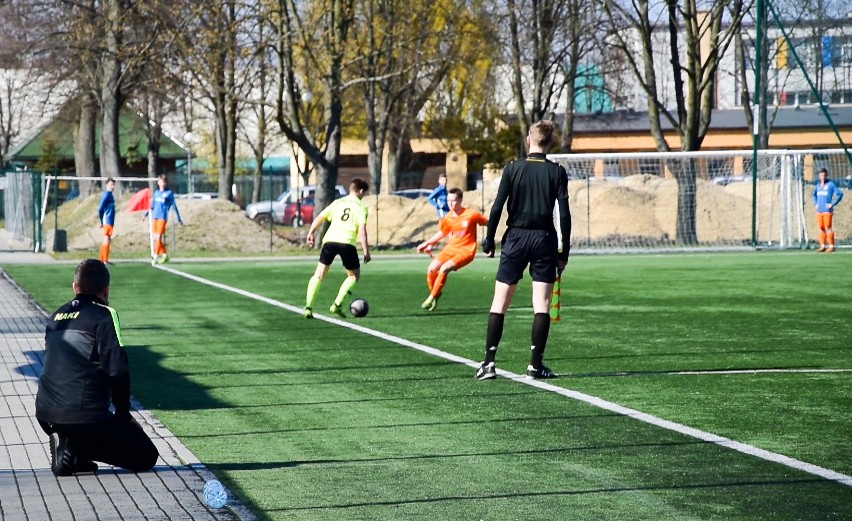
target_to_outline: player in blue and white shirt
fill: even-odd
[[[154,262],[161,263],[167,262],[169,258],[165,246],[165,230],[169,212],[170,209],[174,209],[179,224],[183,225],[175,200],[173,192],[167,188],[166,175],[160,175],[157,181],[159,190],[155,190],[151,202],[150,210],[152,221],[152,231],[154,243]],[[147,211],[143,218],[149,216]]]
[[[818,174],[819,180],[815,186],[812,197],[816,209],[817,225],[819,229],[819,252],[833,252],[835,249],[835,237],[832,227],[833,208],[843,199],[843,193],[838,188],[835,183],[828,179],[828,174],[826,168],[821,168]]]
[[[110,244],[115,222],[115,200],[113,194],[115,183],[114,178],[108,178],[104,186],[105,188],[98,205],[98,213],[101,230],[103,234],[103,238],[99,253],[99,260],[104,263],[108,263]]]
[[[443,173],[439,175],[438,181],[439,185],[431,192],[427,199],[430,204],[435,207],[437,216],[439,219],[445,216],[450,210],[447,200],[448,195],[447,182],[447,176]]]

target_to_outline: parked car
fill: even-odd
[[[313,197],[302,199],[299,203],[293,202],[289,203],[285,206],[282,221],[283,225],[291,225],[295,227],[303,226],[306,223],[312,222],[314,217],[314,207],[315,203]]]
[[[299,188],[299,190],[293,189],[288,190],[279,195],[274,201],[262,201],[247,205],[245,212],[247,217],[262,225],[268,225],[271,217],[274,223],[279,224],[285,224],[284,219],[285,207],[292,202],[295,210],[295,204],[298,193],[302,200],[314,197],[316,189],[314,185],[307,185]],[[341,185],[335,186],[337,198],[347,195],[347,190]],[[309,222],[310,218],[304,221]]]
[[[395,195],[411,199],[415,199],[428,197],[431,194],[432,190],[426,189],[404,189],[400,190],[392,191],[392,195]]]
[[[712,183],[722,186],[737,182],[751,181],[752,177],[749,175],[727,175],[725,176],[717,176],[712,179]]]
[[[218,199],[218,192],[195,192],[191,193],[174,195],[176,199],[184,199],[205,200],[209,200]]]

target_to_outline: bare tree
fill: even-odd
[[[368,162],[373,184],[378,192],[380,188],[390,191],[397,188],[401,156],[408,147],[411,126],[415,125],[424,106],[435,101],[434,96],[437,89],[454,68],[467,66],[478,57],[485,29],[479,18],[479,13],[466,2],[452,0],[447,2],[384,0],[367,0],[361,4],[356,16],[358,30],[354,31],[353,77],[348,83],[356,85],[363,100],[367,141],[369,150]],[[380,187],[384,148],[389,145],[389,187]],[[417,24],[406,23],[411,19],[419,20]]]
[[[33,46],[33,58],[39,67],[54,77],[56,85],[73,81],[78,115],[75,136],[75,163],[78,176],[91,176],[96,172],[94,146],[95,126],[100,119],[99,163],[101,175],[116,177],[120,175],[121,153],[119,149],[119,123],[120,115],[126,101],[131,98],[138,85],[142,68],[147,62],[158,59],[163,26],[157,21],[164,19],[156,13],[165,7],[157,0],[141,3],[124,0],[87,0],[76,2],[57,0],[35,0],[28,14],[31,27],[35,27],[38,40]],[[94,190],[92,184],[81,182],[80,191],[84,196]]]
[[[354,0],[324,0],[305,5],[293,0],[277,0],[271,14],[274,29],[277,75],[276,122],[289,140],[299,147],[315,166],[317,175],[316,212],[320,211],[334,200],[339,163],[343,126],[344,59],[349,39],[349,33],[354,21]],[[322,109],[323,129],[315,134],[311,131],[309,111],[303,104],[313,102]]]
[[[245,32],[251,32],[254,24],[258,23],[254,7],[257,3],[232,0],[200,0],[184,3],[181,17],[188,22],[180,34],[182,61],[182,76],[188,78],[187,88],[196,93],[198,102],[212,114],[215,125],[214,136],[219,183],[219,198],[233,200],[232,188],[236,161],[236,146],[240,112],[250,86],[247,79],[252,75],[237,74],[247,68],[254,50],[252,41],[240,37]]]
[[[31,65],[32,61],[27,58],[29,44],[23,22],[24,17],[19,4],[12,2],[8,3],[0,3],[0,23],[4,36],[0,44],[0,167],[5,164],[9,150],[27,127],[36,123],[31,112],[36,102],[38,88],[41,78],[39,71]]]
[[[816,100],[809,92],[803,101],[798,97],[800,93],[807,90],[804,79],[805,73],[810,77],[823,101],[831,102],[831,91],[847,89],[851,80],[848,69],[838,66],[842,58],[842,41],[850,34],[848,20],[843,17],[848,2],[840,0],[791,0],[775,5],[785,30],[794,41],[787,42],[769,11],[765,8],[760,41],[755,41],[756,35],[743,31],[737,35],[735,51],[739,84],[741,88],[740,98],[749,128],[754,126],[754,105],[758,105],[757,124],[758,148],[767,149],[772,126],[779,108],[785,104],[805,103]],[[755,66],[760,77],[764,97],[758,100],[752,94]],[[756,29],[757,22],[756,15],[749,12],[743,22]],[[802,67],[792,58],[793,49],[804,62]]]
[[[252,174],[253,182],[251,201],[256,202],[260,199],[263,165],[268,147],[278,141],[277,136],[268,129],[274,121],[274,58],[270,39],[271,33],[268,16],[269,12],[265,5],[259,4],[255,7],[254,16],[257,21],[246,36],[251,42],[253,56],[243,74],[250,75],[249,84],[253,86],[246,101],[248,112],[247,118],[241,118],[240,133],[251,148],[255,159],[255,168]]]
[[[668,151],[672,148],[664,135],[663,122],[669,123],[678,136],[680,149],[684,151],[699,150],[710,125],[711,116],[715,101],[716,74],[720,59],[732,42],[740,27],[744,10],[743,0],[707,0],[700,10],[696,0],[667,0],[653,4],[646,0],[637,0],[629,4],[614,0],[604,0],[603,7],[610,23],[610,42],[622,52],[637,83],[646,96],[651,133],[659,150]],[[687,165],[678,163],[669,166],[678,183],[678,201],[677,240],[682,243],[691,244],[697,241],[695,222],[695,186],[696,170],[690,161]],[[661,82],[669,77],[673,80],[670,93],[661,88]],[[702,39],[706,44],[706,55],[702,54]],[[666,62],[656,60],[659,54]],[[670,105],[668,94],[674,98]]]

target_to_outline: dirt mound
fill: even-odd
[[[569,199],[573,223],[572,241],[576,244],[640,245],[673,243],[676,237],[677,201],[678,186],[675,180],[646,175],[624,177],[617,182],[606,180],[577,180],[569,182]],[[226,254],[252,254],[293,252],[305,249],[304,238],[307,228],[276,227],[273,233],[248,219],[236,204],[218,200],[177,200],[185,226],[178,226],[172,215],[167,232],[167,242],[171,252],[187,251]],[[752,183],[740,182],[721,186],[699,179],[696,184],[697,194],[696,224],[699,240],[703,243],[739,244],[749,241],[751,236]],[[437,216],[425,198],[411,199],[389,195],[369,195],[364,200],[370,211],[368,233],[371,245],[383,248],[410,248],[437,232]],[[69,250],[96,252],[101,240],[96,211],[99,194],[69,202],[61,206],[56,216],[48,214],[45,221],[45,244],[51,246],[55,218],[58,228],[67,230]],[[123,211],[130,196],[119,197],[113,245],[116,251],[145,253],[148,249],[148,223],[141,220],[142,212],[130,213]],[[780,227],[779,185],[774,182],[761,182],[758,186],[758,224],[761,238],[768,229],[774,240]],[[480,211],[490,209],[498,187],[493,182],[484,191],[469,191],[464,194],[464,206]],[[842,203],[835,215],[835,229],[840,240],[852,233],[852,213]],[[810,188],[805,189],[805,222],[812,241],[817,234],[810,202]],[[506,216],[504,212],[497,234],[498,240],[503,234]]]
[[[167,245],[172,252],[180,251],[238,253],[269,253],[271,243],[273,252],[281,252],[298,247],[286,234],[279,236],[276,232],[271,241],[269,229],[261,227],[247,218],[242,210],[234,203],[218,200],[179,200],[177,203],[184,225],[180,227],[172,213],[167,230]],[[85,198],[79,198],[62,205],[58,212],[58,228],[67,230],[69,251],[97,250],[101,237],[97,213],[97,206],[100,196],[95,195]],[[129,199],[129,195],[118,198],[113,246],[116,251],[145,253],[149,248],[149,221],[142,219],[144,212],[127,212],[123,210]],[[52,232],[52,228],[49,215],[45,226]],[[45,243],[52,246],[50,235]]]

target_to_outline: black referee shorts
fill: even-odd
[[[336,256],[340,255],[344,268],[350,271],[358,270],[360,267],[360,261],[358,255],[357,249],[355,245],[331,242],[327,242],[322,245],[319,262],[327,266],[331,265]]]
[[[522,278],[528,265],[533,282],[554,283],[557,276],[557,261],[558,245],[556,232],[552,230],[536,230],[517,228],[509,228],[503,238],[501,255],[496,280],[509,285],[517,284]]]

